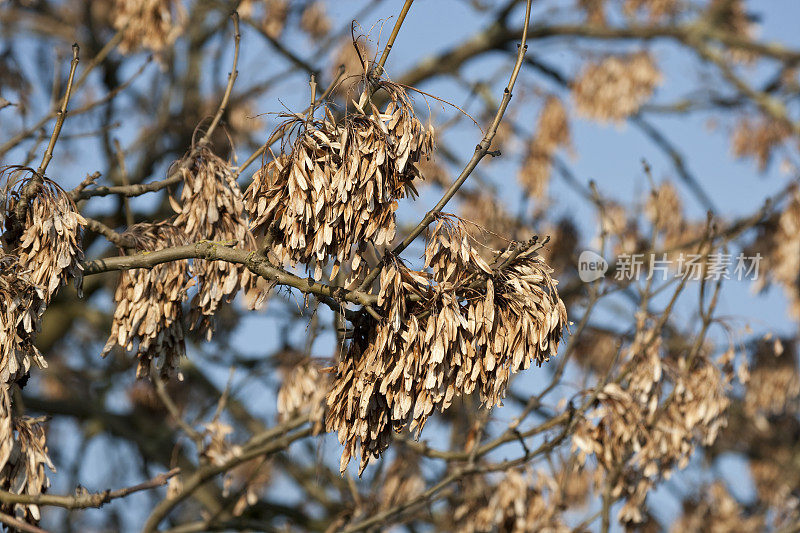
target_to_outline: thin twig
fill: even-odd
[[[65,94],[63,98],[62,103],[57,115],[57,119],[47,148],[43,156],[42,162],[37,170],[37,175],[43,176],[52,158],[55,145],[57,141],[65,120],[67,112],[67,107],[72,93],[74,77],[79,61],[79,45],[76,43],[72,45],[73,58],[70,64],[70,69]]]
[[[414,0],[405,0],[403,7],[393,28],[386,45],[379,60],[372,71],[372,77],[378,79],[380,78],[384,71],[384,67],[400,29],[410,8]]]
[[[130,186],[125,159],[124,152],[118,139],[114,139],[113,143],[115,149],[117,161],[120,171],[121,180],[124,186]],[[134,216],[130,206],[130,202],[127,196],[122,196],[126,219],[126,223],[129,228],[134,225]]]
[[[171,416],[181,429],[188,436],[194,441],[198,449],[202,449],[203,435],[185,421],[182,416],[178,408],[169,395],[163,380],[154,369],[151,369],[151,373],[150,380],[154,383],[157,395]]]
[[[98,220],[86,217],[84,217],[86,221],[85,228],[95,233],[102,235],[110,242],[120,248],[133,248],[134,244],[132,240],[122,234],[118,233],[103,223]]]
[[[239,17],[237,12],[233,11],[231,15],[234,27],[234,53],[232,69],[228,76],[227,86],[220,104],[212,121],[205,133],[199,142],[199,146],[201,147],[208,143],[226,110],[235,81],[238,75],[238,64],[240,44],[241,38],[239,24]]]

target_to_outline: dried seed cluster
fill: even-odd
[[[283,32],[289,15],[290,8],[288,0],[264,0],[264,18],[262,24],[262,28],[267,35],[275,39],[279,38]]]
[[[584,116],[602,122],[618,122],[636,113],[639,109],[652,95],[656,86],[660,83],[662,76],[651,56],[644,51],[625,56],[611,56],[599,62],[587,64],[574,82],[572,88],[572,95],[579,113]]]
[[[762,418],[762,424],[767,424],[766,417],[788,412],[796,412],[798,407],[797,401],[800,396],[800,375],[797,362],[795,343],[789,340],[783,341],[777,339],[773,342],[761,341],[755,351],[755,363],[751,371],[744,400],[745,411],[749,416]]]
[[[530,195],[536,198],[541,198],[545,195],[552,165],[552,156],[559,147],[566,147],[570,145],[570,134],[568,116],[561,100],[551,95],[546,101],[542,109],[535,134],[531,141],[524,161],[518,175],[519,181]]]
[[[5,387],[25,377],[33,363],[40,367],[46,367],[46,361],[33,343],[35,333],[39,330],[41,317],[56,292],[71,279],[81,291],[83,252],[81,246],[81,231],[85,221],[65,191],[47,177],[36,180],[30,176],[18,181],[12,186],[10,177],[17,171],[28,172],[28,169],[7,169],[2,172],[7,178],[0,214],[10,240],[0,251],[0,346],[0,385]],[[34,192],[27,201],[24,220],[16,221],[18,206],[26,191],[31,192],[31,186]]]
[[[415,115],[410,100],[401,87],[385,84],[391,98],[382,114],[372,103],[367,106],[366,92],[356,106],[357,111],[338,122],[327,107],[322,121],[293,118],[284,127],[300,129],[290,154],[277,157],[256,173],[245,194],[245,206],[250,214],[254,234],[266,234],[272,232],[278,236],[272,250],[280,261],[298,262],[313,268],[315,279],[321,279],[323,266],[334,257],[332,276],[336,275],[341,265],[350,262],[354,273],[362,272],[366,265],[360,254],[368,243],[378,246],[387,245],[395,237],[397,200],[415,191],[411,182],[420,175],[415,164],[432,151],[432,130],[424,128]]]
[[[300,24],[300,28],[310,37],[316,39],[320,39],[324,37],[330,32],[331,26],[331,21],[326,12],[325,3],[321,1],[313,1],[306,6],[301,15]]]
[[[784,141],[790,138],[792,134],[790,127],[783,123],[764,117],[756,119],[742,118],[737,124],[731,137],[732,153],[739,158],[752,158],[757,162],[761,173],[767,169],[773,157],[773,152],[780,148]]]
[[[790,314],[795,318],[800,317],[800,288],[797,274],[800,270],[800,190],[795,189],[789,193],[789,199],[788,203],[778,218],[777,224],[765,230],[766,234],[755,242],[755,250],[763,256],[762,267],[765,275],[759,275],[755,282],[756,289],[762,290],[769,281],[774,281],[782,286],[790,304],[789,309]]]
[[[224,464],[231,459],[241,454],[241,446],[230,444],[227,440],[227,436],[233,433],[233,429],[230,425],[223,422],[218,419],[213,420],[204,424],[204,429],[203,433],[204,439],[201,455],[205,458],[212,464],[219,466]]]
[[[81,227],[87,222],[77,211],[75,205],[65,191],[50,180],[44,180],[41,186],[28,207],[23,233],[15,253],[19,258],[19,262],[31,271],[30,276],[32,283],[44,290],[45,304],[49,304],[50,300],[59,288],[67,284],[68,280],[73,280],[80,294],[83,273],[81,263],[84,258],[81,242]]]
[[[180,4],[171,0],[116,0],[113,12],[113,25],[115,29],[123,32],[119,48],[122,53],[132,53],[142,48],[157,52],[161,52],[172,45],[182,31],[180,20],[175,20],[173,13],[177,13],[177,18],[181,19]]]
[[[716,482],[707,487],[699,494],[687,499],[683,503],[683,513],[670,529],[670,533],[677,533],[689,531],[742,532],[767,530],[765,517],[760,513],[754,513],[743,508],[739,502],[732,496],[722,482]]]
[[[45,359],[34,344],[34,336],[39,328],[40,318],[45,309],[45,291],[31,283],[28,274],[20,265],[17,258],[13,256],[0,257],[0,384],[1,389],[27,376],[32,363],[41,368],[47,367]]]
[[[743,0],[711,0],[708,6],[708,10],[716,15],[719,26],[722,30],[738,36],[744,38],[750,39],[754,37],[755,29],[755,24],[748,13],[747,6]]]
[[[277,409],[280,421],[285,421],[300,414],[309,413],[311,421],[320,430],[324,415],[325,396],[328,389],[328,375],[322,372],[318,366],[309,361],[300,363],[289,369],[283,369],[284,378],[277,395]]]
[[[426,487],[425,482],[420,470],[419,462],[410,460],[403,454],[399,454],[386,470],[378,495],[379,503],[382,508],[390,508],[410,501],[424,492]]]
[[[371,458],[379,456],[388,445],[392,432],[408,425],[419,432],[435,408],[446,410],[457,395],[476,392],[487,407],[499,404],[504,396],[510,374],[528,368],[532,361],[540,364],[556,353],[566,319],[566,310],[558,295],[550,270],[532,248],[496,254],[492,266],[486,263],[469,243],[466,233],[448,217],[441,217],[426,247],[426,266],[432,269],[432,274],[410,270],[393,257],[381,273],[378,303],[385,315],[381,321],[369,320],[357,325],[349,350],[339,363],[334,383],[328,397],[327,429],[338,432],[340,442],[345,445],[340,466],[343,471],[361,441],[360,472]]]
[[[0,228],[6,228],[0,254],[0,489],[18,494],[35,495],[43,493],[50,485],[44,467],[54,470],[47,453],[44,430],[40,424],[43,420],[13,415],[11,408],[11,391],[15,388],[24,387],[32,364],[42,368],[48,365],[34,343],[34,336],[39,329],[43,313],[59,289],[72,279],[80,291],[82,276],[81,230],[86,221],[77,212],[76,207],[65,191],[52,181],[25,168],[11,167],[0,170],[0,177],[5,178],[0,206]],[[30,523],[37,523],[41,516],[37,505],[3,504],[0,510]],[[21,173],[28,173],[29,177],[13,181]],[[24,216],[20,216],[19,209],[25,200]]]
[[[126,350],[136,350],[138,359],[137,378],[148,375],[152,359],[162,358],[158,365],[162,376],[178,373],[180,356],[185,355],[185,348],[182,303],[185,299],[190,283],[188,260],[167,262],[149,269],[122,270],[114,296],[117,305],[113,319],[111,334],[101,354],[106,356],[116,344]],[[122,235],[132,241],[137,252],[151,252],[188,243],[182,230],[169,221],[157,223],[140,223],[131,227]]]
[[[507,471],[499,482],[492,484],[485,478],[479,478],[472,480],[464,491],[464,502],[455,509],[453,529],[467,533],[506,531],[510,533],[522,533],[534,531],[545,531],[555,533],[566,533],[573,530],[565,523],[562,510],[577,503],[564,499],[556,479],[552,476],[543,472],[530,473],[512,469]]]
[[[678,14],[683,6],[681,0],[625,0],[623,7],[625,13],[629,16],[635,16],[638,12],[642,11],[646,14],[647,18],[650,23],[657,23],[668,17]]]
[[[56,471],[49,458],[44,429],[41,424],[45,417],[33,418],[25,416],[13,416],[11,409],[11,400],[7,386],[3,385],[0,389],[0,489],[17,494],[34,496],[44,493],[50,485],[45,468]],[[29,523],[36,523],[41,519],[40,510],[37,505],[15,504],[1,504],[0,511]]]
[[[207,148],[203,148],[190,167],[182,169],[184,185],[181,195],[181,206],[174,206],[179,213],[174,223],[182,229],[188,242],[208,240],[230,244],[240,249],[256,250],[255,240],[249,229],[244,211],[243,196],[229,163],[215,155]],[[192,263],[191,273],[196,276],[198,291],[192,299],[189,319],[192,329],[199,329],[210,341],[214,327],[213,317],[222,301],[230,301],[242,288],[251,308],[260,307],[266,296],[266,291],[260,291],[257,285],[257,277],[244,266],[222,261],[210,261],[195,258]]]
[[[647,494],[657,481],[669,475],[676,468],[685,469],[696,446],[713,444],[720,430],[727,424],[726,411],[730,402],[725,392],[733,378],[729,372],[724,373],[701,353],[690,361],[685,355],[669,358],[662,358],[661,338],[649,330],[641,330],[628,352],[627,368],[631,371],[622,383],[608,383],[597,394],[597,406],[579,423],[573,436],[573,447],[581,452],[581,461],[589,454],[594,454],[605,472],[620,471],[616,485],[612,488],[612,495],[625,500],[619,516],[621,522],[640,523],[644,518],[642,510]]]
[[[606,21],[605,6],[606,0],[577,0],[577,7],[585,14],[586,22],[591,25],[604,26],[606,25]]]
[[[663,181],[649,196],[645,205],[645,214],[652,225],[665,235],[665,240],[674,243],[679,242],[681,238],[685,238],[686,223],[684,219],[681,199],[673,184],[668,181]]]

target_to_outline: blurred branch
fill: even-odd
[[[74,89],[77,90],[81,88],[90,74],[108,55],[119,43],[122,38],[122,30],[119,30],[100,51],[97,55],[90,60],[81,75],[75,83]],[[16,135],[0,147],[0,156],[5,155],[8,151],[37,130],[45,126],[49,120],[58,116],[58,109],[55,109],[40,119],[35,125]],[[72,110],[73,115],[86,111],[86,105],[80,110]]]
[[[38,527],[18,519],[10,515],[0,512],[0,522],[15,529],[16,530],[29,533],[46,533],[48,532]]]
[[[295,428],[307,422],[307,417],[301,417],[285,423],[270,430],[264,435],[256,435],[246,444],[242,448],[242,452],[219,465],[211,464],[200,468],[185,481],[177,494],[164,500],[156,506],[144,525],[143,530],[147,532],[156,531],[160,523],[174,507],[186,499],[199,487],[214,477],[231,469],[245,462],[258,457],[266,457],[288,448],[290,444],[312,434],[313,428],[309,427],[289,433]],[[276,434],[282,435],[275,438],[271,438]]]
[[[233,86],[238,75],[237,67],[239,58],[240,41],[241,37],[240,33],[238,12],[234,11],[231,15],[234,27],[234,52],[232,69],[228,76],[228,82],[222,99],[212,122],[197,145],[201,147],[207,144],[226,110],[231,94]]]
[[[690,173],[683,158],[674,145],[656,128],[645,119],[641,114],[631,116],[628,120],[638,127],[658,146],[667,154],[672,161],[679,177],[687,186],[706,209],[714,213],[718,213],[718,210],[709,196],[700,184],[699,180]]]

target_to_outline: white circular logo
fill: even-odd
[[[578,273],[581,280],[587,283],[595,281],[603,277],[608,269],[608,264],[606,260],[596,252],[589,250],[585,250],[580,255],[578,261]]]

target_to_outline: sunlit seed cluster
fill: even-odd
[[[32,366],[43,368],[48,365],[34,343],[35,334],[40,330],[42,315],[59,290],[72,280],[80,292],[83,271],[82,228],[86,222],[66,192],[50,179],[36,174],[33,170],[19,167],[5,167],[0,174],[4,181],[0,203],[0,228],[6,228],[3,245],[0,249],[0,488],[16,494],[35,495],[43,493],[49,486],[46,469],[55,470],[48,456],[42,419],[14,415],[11,408],[11,393],[25,386]],[[37,523],[41,517],[38,506],[25,504],[3,504],[0,510],[28,523]]]
[[[329,386],[327,374],[311,361],[303,361],[290,368],[283,369],[284,377],[277,398],[277,410],[281,421],[288,421],[291,417],[303,414],[309,414],[311,421],[317,428],[321,430],[324,417],[325,397]]]
[[[655,89],[661,82],[662,76],[651,56],[644,51],[625,56],[611,56],[601,61],[585,64],[572,86],[572,95],[579,115],[602,122],[619,122],[636,113],[651,97]]]
[[[143,49],[158,53],[171,46],[182,31],[182,15],[180,3],[169,0],[116,0],[113,12],[113,25],[115,29],[122,32],[122,40],[118,49],[123,53],[131,53]]]
[[[7,387],[3,386],[0,390],[0,489],[16,494],[35,496],[43,493],[51,486],[45,469],[56,471],[48,455],[45,430],[42,425],[45,417],[35,418],[24,416],[14,416],[11,411],[11,401]],[[41,518],[39,506],[32,504],[1,504],[0,511],[29,523],[37,523]]]
[[[343,471],[361,443],[360,471],[364,469],[370,458],[379,456],[388,445],[392,432],[407,426],[419,432],[435,409],[446,410],[457,395],[476,393],[487,408],[499,404],[504,396],[510,374],[529,368],[531,363],[541,364],[556,352],[566,320],[566,310],[558,295],[550,270],[532,249],[496,253],[491,264],[483,260],[468,240],[466,232],[448,216],[443,216],[436,225],[426,246],[425,265],[432,269],[432,274],[410,270],[398,259],[392,259],[381,274],[378,303],[386,317],[379,322],[371,319],[357,327],[348,351],[340,360],[328,402],[327,426],[329,431],[336,431],[345,447],[340,466]]]
[[[674,470],[686,468],[695,447],[711,445],[727,422],[726,412],[730,401],[726,393],[733,376],[724,373],[701,352],[692,359],[685,356],[674,358],[662,357],[662,338],[645,329],[640,331],[626,355],[627,377],[620,383],[610,382],[597,392],[597,405],[581,420],[572,438],[574,448],[580,451],[582,460],[593,454],[606,473],[620,470],[611,494],[625,500],[618,517],[622,523],[641,523],[644,519],[642,509],[648,493],[658,480],[670,475]]]
[[[128,351],[135,351],[138,359],[137,377],[148,376],[152,360],[158,360],[158,367],[162,376],[179,374],[179,360],[185,353],[185,347],[182,303],[186,298],[186,293],[190,285],[189,262],[184,260],[161,264],[149,269],[134,269],[122,271],[114,296],[116,304],[110,336],[101,355],[106,356],[116,345]],[[151,252],[166,248],[187,244],[186,234],[169,220],[158,223],[140,223],[129,228],[123,235],[133,242],[136,252]]]
[[[412,181],[419,176],[416,163],[432,151],[432,130],[424,128],[415,115],[409,98],[400,86],[386,85],[392,98],[382,113],[368,101],[365,93],[356,105],[356,111],[338,121],[327,107],[322,120],[291,119],[284,127],[300,129],[290,153],[278,156],[257,172],[245,194],[245,206],[250,215],[253,232],[258,235],[273,232],[279,236],[271,249],[279,261],[304,264],[313,271],[315,280],[321,279],[324,266],[333,258],[331,277],[335,276],[342,265],[348,264],[352,270],[351,282],[367,267],[361,256],[367,244],[384,247],[394,239],[396,231],[395,215],[397,200],[415,191]]]
[[[241,249],[255,251],[256,242],[248,227],[247,218],[244,211],[243,197],[230,164],[212,153],[208,148],[203,148],[189,167],[182,169],[184,184],[180,198],[181,206],[175,206],[179,212],[174,223],[183,230],[188,242],[208,240]],[[189,321],[192,329],[198,329],[210,341],[214,327],[214,316],[221,303],[229,301],[243,288],[250,308],[259,308],[266,297],[266,291],[260,290],[256,277],[245,266],[226,262],[194,259],[190,272],[196,277],[198,290],[192,300]]]
[[[541,198],[545,196],[552,167],[552,157],[558,148],[569,146],[570,142],[570,134],[568,116],[561,100],[551,95],[545,102],[537,124],[536,131],[528,147],[527,153],[518,174],[518,179],[529,195],[536,198]]]

